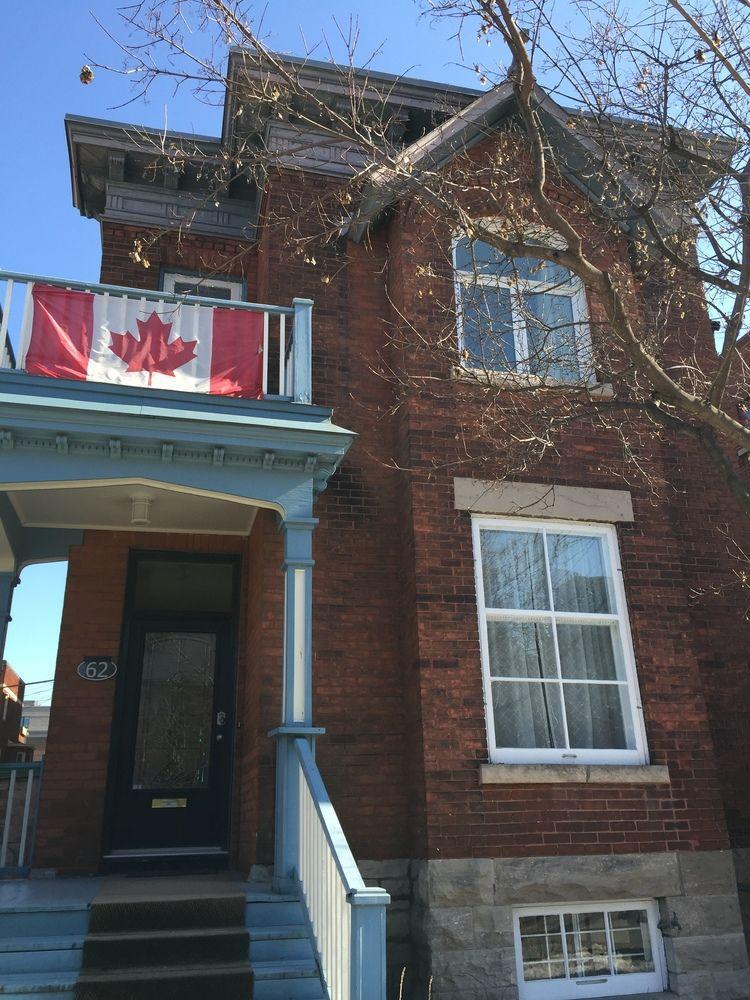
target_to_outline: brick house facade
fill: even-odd
[[[0,762],[8,762],[27,759],[27,752],[24,748],[25,738],[23,730],[23,702],[25,690],[25,684],[18,674],[7,661],[1,661],[0,669]]]
[[[306,266],[264,220],[341,182],[335,171],[319,166],[270,172],[265,185],[253,240],[213,231],[158,234],[147,271],[130,257],[134,241],[161,231],[155,223],[94,202],[79,167],[92,138],[84,136],[71,144],[79,209],[101,220],[103,284],[159,290],[168,272],[241,278],[246,301],[283,302],[294,296],[314,298],[313,399],[358,437],[316,503],[313,672],[316,724],[327,729],[316,755],[344,830],[367,878],[390,890],[389,957],[395,981],[405,965],[416,997],[432,976],[435,998],[544,997],[542,979],[520,983],[522,921],[574,913],[649,912],[655,964],[672,995],[715,1000],[750,998],[750,978],[737,888],[750,865],[750,811],[746,750],[750,704],[747,621],[720,526],[727,524],[740,546],[750,545],[750,527],[704,457],[683,441],[652,442],[640,457],[661,492],[633,480],[615,433],[578,425],[554,453],[516,479],[516,492],[495,489],[504,476],[502,461],[457,461],[456,440],[480,418],[481,391],[467,382],[446,377],[430,394],[412,392],[394,408],[396,389],[379,371],[383,354],[419,373],[436,361],[423,351],[400,357],[387,333],[405,317],[423,332],[443,324],[454,297],[453,275],[443,262],[452,236],[407,197],[370,231],[367,244],[348,241],[317,250],[318,267]],[[235,743],[229,864],[243,872],[274,861],[274,729],[280,714],[283,615],[282,544],[271,510],[262,509],[246,535],[86,529],[71,547],[34,864],[63,873],[94,873],[101,867],[116,713],[114,685],[80,685],[73,666],[90,653],[120,658],[130,552],[137,550],[235,556],[240,560]],[[642,758],[636,762],[494,760],[489,743],[473,523],[497,527],[525,518],[533,531],[594,523],[616,547],[622,570],[621,634],[631,633],[636,676],[634,730],[642,726]],[[712,334],[705,315],[696,313],[685,324],[689,340],[711,351]],[[590,233],[612,261],[628,262],[627,241]],[[646,310],[649,295],[633,278],[634,308]],[[558,199],[573,206],[581,196],[561,182]],[[87,125],[113,143],[114,126]]]

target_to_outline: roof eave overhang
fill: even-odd
[[[77,115],[67,114],[64,119],[73,204],[82,215],[87,215],[84,193],[81,189],[79,175],[79,149],[86,145],[95,146],[126,153],[143,151],[136,138],[137,134],[147,135],[161,142],[172,140],[176,143],[189,141],[198,145],[205,154],[221,155],[222,143],[220,137],[189,133],[173,130],[167,131],[120,122]]]
[[[378,221],[393,204],[419,187],[426,171],[441,169],[460,153],[465,152],[488,135],[488,129],[507,116],[515,99],[513,84],[508,81],[481,96],[472,104],[401,154],[402,158],[408,157],[413,169],[413,179],[397,187],[390,183],[386,171],[376,170],[362,192],[360,203],[347,228],[347,236],[355,242],[361,242],[370,226]],[[556,148],[560,169],[569,181],[589,199],[597,201],[605,213],[610,211],[604,186],[597,184],[594,175],[587,181],[584,162],[594,162],[603,158],[603,152],[595,139],[581,135],[569,128],[570,112],[559,105],[538,86],[535,93],[536,104],[548,135],[557,139]],[[679,231],[689,222],[688,214],[667,206],[655,205],[650,210],[651,217],[664,233]],[[636,205],[643,188],[637,177],[623,166],[617,169],[619,183]],[[616,218],[616,223],[624,232],[631,234],[639,227],[640,221],[635,210],[630,218]]]

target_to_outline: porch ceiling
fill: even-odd
[[[8,495],[20,523],[24,527],[157,531],[244,535],[249,534],[257,508],[248,504],[169,489],[138,481],[102,486],[10,490]],[[134,524],[132,519],[133,499],[146,499],[150,500],[148,525]]]

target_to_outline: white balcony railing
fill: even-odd
[[[297,874],[313,934],[320,964],[330,1000],[386,1000],[386,907],[390,900],[386,890],[365,886],[319,772],[309,745],[305,739],[297,738],[295,748],[299,763],[299,866]]]
[[[0,322],[0,368],[16,368],[9,332],[18,334],[31,307],[31,291],[35,283],[101,295],[105,310],[111,309],[115,324],[124,299],[134,300],[144,307],[150,302],[197,310],[215,308],[253,311],[263,314],[263,359],[262,388],[264,397],[311,403],[311,369],[312,301],[305,299],[294,299],[292,306],[280,306],[203,297],[46,277],[0,269],[0,301],[2,305],[2,318]]]
[[[29,763],[0,764],[0,874],[22,874],[30,867],[39,798],[39,791],[42,766],[41,762]]]

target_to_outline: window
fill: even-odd
[[[233,301],[240,301],[243,297],[243,282],[239,279],[218,278],[211,276],[192,275],[178,272],[172,272],[166,271],[163,276],[163,290],[177,295],[191,295],[203,298],[212,298]]]
[[[568,522],[474,518],[474,539],[481,642],[491,762],[636,764],[646,762],[644,735],[614,527]]]
[[[216,559],[204,562],[187,559],[147,558],[137,560],[133,596],[133,608],[135,612],[158,614],[185,613],[231,613],[234,606],[234,583],[235,569],[233,562]]]
[[[567,1000],[584,995],[588,997],[619,996],[636,993],[659,992],[666,988],[665,969],[655,901],[629,901],[613,903],[533,907],[520,909],[514,912],[515,947],[520,1000]]]
[[[494,372],[511,372],[557,382],[578,382],[591,379],[591,356],[585,293],[581,282],[564,267],[540,259],[524,258],[511,259],[484,242],[463,237],[454,241],[454,262],[460,350],[466,366]]]

